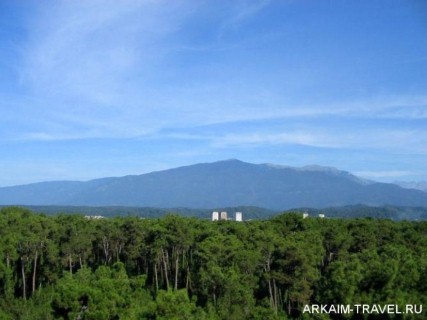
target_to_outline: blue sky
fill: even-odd
[[[427,3],[421,0],[323,1],[312,0],[284,1],[188,1],[122,0],[26,1],[2,0],[0,7],[0,186],[51,180],[85,180],[101,177],[143,173],[189,164],[235,158],[254,163],[272,163],[295,166],[315,164],[337,167],[367,178],[382,181],[407,180],[427,180]]]

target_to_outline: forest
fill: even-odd
[[[88,219],[81,215],[60,214],[52,216],[34,213],[27,209],[14,207],[0,209],[0,319],[160,319],[381,319],[427,319],[425,310],[420,314],[309,314],[303,312],[304,306],[315,304],[395,304],[402,306],[409,304],[423,305],[427,309],[427,222],[381,220],[372,218],[336,219],[303,218],[299,213],[286,213],[268,219],[239,222],[231,221],[212,221],[176,215],[167,215],[161,218],[120,217],[100,219]]]

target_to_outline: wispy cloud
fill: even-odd
[[[162,42],[179,30],[180,22],[187,14],[186,3],[180,3],[165,5],[161,2],[147,1],[76,1],[71,3],[67,2],[58,2],[52,6],[40,8],[39,15],[29,22],[28,29],[29,39],[25,46],[21,76],[21,81],[40,102],[27,110],[37,115],[37,109],[45,112],[47,117],[55,121],[69,124],[71,129],[75,124],[83,138],[89,130],[104,131],[107,136],[112,134],[123,135],[123,131],[131,131],[126,134],[140,134],[140,130],[135,130],[140,122],[144,126],[156,127],[152,112],[159,112],[158,105],[154,104],[156,86],[151,83],[158,69],[156,66],[169,54],[168,46]],[[118,130],[119,123],[123,129]]]
[[[32,115],[33,122],[59,123],[70,130],[57,131],[57,125],[24,132],[23,137],[46,139],[75,136],[83,138],[100,137],[128,137],[144,135],[148,131],[159,130],[166,126],[192,125],[227,120],[235,120],[244,108],[229,107],[235,102],[236,97],[224,97],[225,87],[193,86],[189,88],[168,84],[171,71],[162,65],[171,61],[176,49],[181,47],[179,33],[185,21],[191,18],[198,5],[191,1],[178,1],[173,4],[154,1],[92,1],[58,2],[51,6],[40,6],[38,13],[28,24],[28,40],[24,45],[23,63],[21,67],[21,81],[36,102],[28,106],[26,112]],[[262,1],[231,7],[241,9],[223,18],[236,23],[256,13],[266,4]],[[222,102],[213,103],[212,95],[223,96]],[[259,117],[261,110],[255,110],[253,117]]]
[[[227,147],[267,145],[284,145],[295,144],[315,147],[332,148],[337,146],[329,137],[321,136],[317,136],[312,133],[302,132],[291,132],[289,133],[279,133],[273,134],[269,133],[265,134],[260,133],[244,134],[227,134],[223,136],[216,137],[212,137],[212,144],[216,147]]]
[[[355,175],[370,179],[377,179],[381,180],[396,179],[403,177],[412,176],[419,174],[419,172],[408,171],[398,170],[393,170],[389,171],[360,171],[354,172]]]
[[[225,34],[230,29],[236,29],[247,20],[256,15],[260,11],[271,3],[271,0],[254,0],[250,1],[236,1],[234,5],[233,9],[229,16],[221,23],[219,28],[218,35],[219,38],[223,38]]]
[[[152,139],[170,139],[176,141],[201,141],[215,148],[225,149],[248,148],[254,148],[271,145],[298,145],[310,147],[343,150],[362,150],[381,151],[388,154],[427,154],[427,132],[425,128],[391,128],[387,126],[381,127],[374,124],[370,126],[361,126],[347,122],[341,125],[329,126],[325,125],[324,120],[305,122],[300,120],[294,124],[293,121],[257,122],[217,124],[204,127],[175,129],[155,133],[145,138]],[[400,146],[397,150],[396,145]]]
[[[84,1],[62,2],[40,6],[36,14],[28,23],[28,37],[23,46],[23,59],[21,67],[21,81],[31,99],[30,103],[21,101],[21,105],[26,104],[24,112],[32,121],[32,125],[25,126],[20,113],[16,112],[9,121],[22,123],[26,130],[20,130],[14,138],[38,140],[81,138],[127,138],[144,136],[170,128],[273,119],[297,119],[303,121],[310,118],[334,116],[351,119],[355,117],[410,119],[427,119],[427,97],[402,95],[365,98],[360,100],[297,103],[277,88],[263,84],[255,79],[234,79],[225,75],[232,66],[220,64],[215,68],[216,60],[212,60],[213,68],[208,63],[196,61],[186,64],[193,72],[179,67],[180,59],[176,60],[177,53],[191,43],[182,33],[189,21],[196,18],[200,10],[208,11],[208,5],[191,1],[177,1],[172,4],[161,1],[126,1]],[[239,28],[271,5],[271,1],[239,1],[232,5],[221,7],[225,13],[218,14],[215,19],[218,25],[211,26],[217,36],[205,54],[209,56],[215,46],[225,47],[220,35]],[[306,133],[292,136],[280,132],[273,135],[253,133],[251,140],[261,142],[283,141],[331,146],[337,145],[330,139],[319,139],[319,132],[305,127]],[[238,140],[232,132],[224,140],[226,145]],[[295,75],[290,75],[289,82],[295,81]],[[190,79],[196,73],[195,80]]]

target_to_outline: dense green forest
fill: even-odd
[[[120,217],[104,219],[87,219],[80,215],[65,215],[47,216],[12,206],[0,210],[0,319],[279,319],[426,319],[425,309],[422,315],[303,314],[303,306],[315,304],[414,304],[427,306],[427,222],[417,222],[364,219],[303,219],[301,214],[289,213],[276,216],[268,220],[255,220],[243,222],[223,221],[212,222],[208,220],[170,215],[157,219],[143,219],[136,217]]]

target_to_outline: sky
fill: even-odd
[[[427,2],[414,0],[329,1],[325,0],[264,1],[144,0],[84,0],[62,1],[30,0],[26,1],[0,0],[0,187],[52,180],[86,180],[103,177],[139,174],[186,165],[234,158],[253,163],[270,163],[293,166],[318,165],[335,167],[377,181],[427,181]]]

